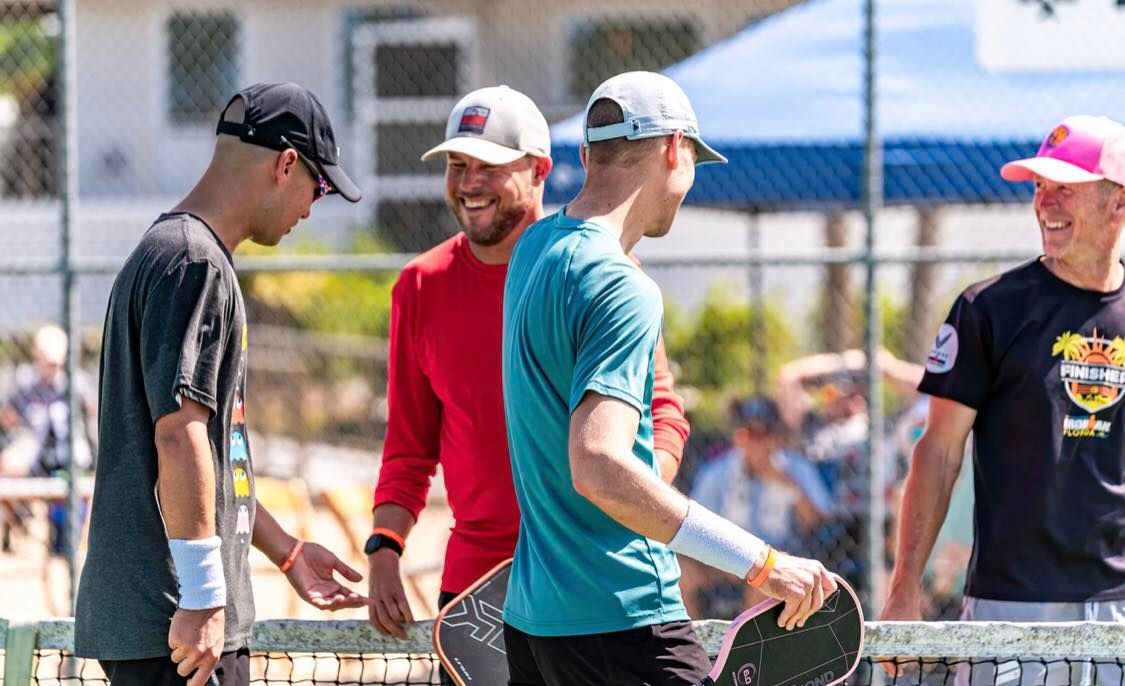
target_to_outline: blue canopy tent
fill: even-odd
[[[702,166],[687,203],[765,211],[773,210],[854,207],[860,203],[863,175],[862,10],[861,0],[811,0],[750,25],[734,36],[664,71],[686,90],[698,114],[705,139],[729,158],[731,164]],[[974,53],[974,8],[972,0],[883,0],[876,3],[877,49],[877,124],[884,151],[885,204],[993,203],[1027,199],[1030,187],[1001,181],[997,168],[1008,159],[1033,154],[1047,129],[1067,114],[1086,113],[1125,118],[1125,71],[989,73],[976,64]],[[547,201],[561,204],[575,195],[583,178],[577,151],[582,138],[580,114],[552,127],[556,166],[548,185]]]

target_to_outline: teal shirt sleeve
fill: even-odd
[[[575,362],[569,401],[569,411],[573,414],[588,390],[626,402],[642,413],[651,396],[653,357],[662,326],[663,304],[659,288],[623,255],[617,258],[599,260],[576,272],[577,281],[570,307],[571,329],[575,336]]]

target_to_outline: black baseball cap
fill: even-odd
[[[763,396],[755,396],[741,402],[737,402],[733,408],[736,422],[739,426],[755,428],[765,433],[774,434],[782,433],[783,424],[779,408],[776,402],[770,398]]]
[[[241,90],[231,98],[221,114],[216,133],[236,136],[245,142],[280,151],[293,147],[317,165],[332,187],[331,193],[338,193],[350,202],[358,202],[363,194],[339,164],[340,153],[327,112],[319,101],[310,91],[295,83],[257,83]],[[236,98],[242,98],[245,105],[244,122],[224,121],[225,113]]]

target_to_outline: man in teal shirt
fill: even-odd
[[[629,72],[604,82],[592,96],[586,110],[586,143],[582,153],[588,176],[580,194],[566,209],[531,226],[515,247],[505,288],[503,354],[505,408],[521,525],[504,614],[511,685],[656,684],[698,683],[710,669],[706,653],[693,631],[678,589],[677,552],[745,578],[757,588],[786,602],[780,623],[790,628],[802,625],[836,585],[818,562],[779,554],[756,537],[690,501],[660,480],[653,454],[651,405],[654,351],[664,317],[660,289],[625,256],[642,237],[665,235],[693,181],[695,165],[726,160],[702,141],[689,99],[671,79],[650,72]]]

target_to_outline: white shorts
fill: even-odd
[[[1093,664],[1086,662],[1069,665],[1061,661],[1045,664],[1010,661],[996,664],[960,665],[957,671],[956,686],[981,685],[1012,686],[1062,686],[1068,684],[1091,686],[1095,684],[1122,684],[1122,669],[1118,665],[1103,663]],[[961,621],[1054,622],[1092,621],[1125,622],[1125,601],[1081,602],[1069,603],[1004,601],[964,597]]]

